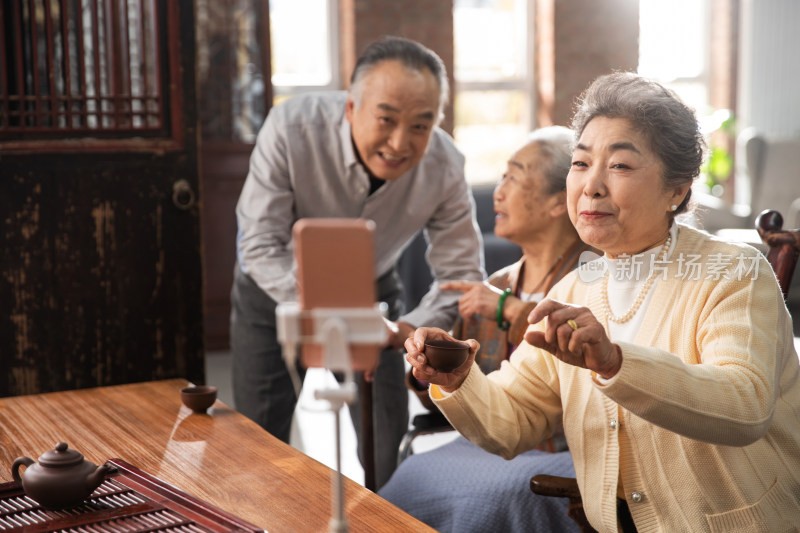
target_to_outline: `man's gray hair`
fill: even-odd
[[[439,122],[443,117],[443,110],[448,100],[449,94],[449,84],[446,69],[440,57],[433,51],[414,41],[399,37],[387,36],[370,44],[364,51],[358,59],[352,74],[349,91],[356,107],[360,106],[363,88],[362,81],[377,65],[385,61],[393,60],[398,61],[406,67],[418,71],[428,70],[437,81],[440,89],[438,114]]]

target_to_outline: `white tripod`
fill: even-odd
[[[326,400],[335,417],[336,457],[336,471],[332,478],[332,517],[330,523],[330,533],[347,533],[348,527],[344,512],[344,488],[341,470],[341,443],[340,412],[344,405],[355,401],[357,392],[350,357],[349,344],[383,345],[387,334],[383,318],[387,309],[386,303],[380,303],[371,308],[320,308],[302,311],[297,303],[281,303],[276,308],[278,339],[284,347],[284,355],[288,367],[294,370],[297,344],[319,344],[323,349],[324,367],[330,370],[343,372],[346,378],[339,386],[315,391],[313,396],[317,399]],[[314,334],[306,335],[301,334],[301,322],[302,318],[312,318]]]

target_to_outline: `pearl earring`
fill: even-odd
[[[670,210],[674,212],[675,211],[678,209],[678,206],[674,204],[672,206],[671,204]]]

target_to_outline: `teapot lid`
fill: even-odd
[[[43,453],[39,458],[39,463],[44,466],[53,467],[60,467],[71,466],[82,462],[84,458],[82,454],[75,450],[68,449],[67,443],[63,442],[59,442],[55,447],[55,449]]]

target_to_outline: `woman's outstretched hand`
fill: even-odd
[[[449,281],[441,284],[439,289],[458,291],[463,293],[459,300],[458,307],[460,316],[466,320],[470,318],[474,315],[478,315],[487,318],[494,319],[498,304],[502,291],[484,282],[464,281]]]
[[[465,341],[469,346],[469,353],[467,359],[462,365],[451,372],[447,373],[437,371],[427,364],[424,352],[424,347],[426,340],[436,339],[453,341],[457,340],[439,328],[430,328],[422,327],[415,330],[414,336],[408,338],[404,344],[407,351],[406,358],[412,367],[412,373],[416,379],[439,385],[444,391],[451,392],[457,389],[467,377],[480,345],[473,338]]]
[[[588,308],[575,306],[549,299],[544,299],[529,313],[528,323],[535,324],[546,318],[547,320],[544,331],[536,331],[529,329],[525,334],[525,340],[534,346],[546,350],[565,363],[592,370],[607,380],[617,374],[622,363],[621,349],[610,341],[602,325]]]

